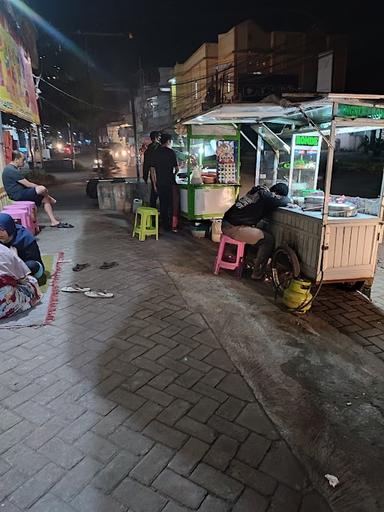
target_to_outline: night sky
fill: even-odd
[[[30,4],[37,12],[70,37],[81,43],[75,35],[77,30],[97,32],[133,32],[135,41],[112,39],[94,39],[88,48],[102,69],[116,77],[122,69],[135,68],[139,58],[144,66],[171,66],[177,61],[183,61],[205,41],[214,41],[217,33],[225,31],[238,22],[251,17],[276,28],[303,30],[313,27],[334,32],[345,33],[350,36],[350,49],[347,86],[349,92],[384,92],[383,68],[384,64],[382,35],[383,31],[379,2],[359,3],[357,7],[348,2],[335,0],[331,2],[289,1],[226,0],[162,1],[128,0],[30,0]]]

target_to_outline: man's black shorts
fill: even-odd
[[[34,188],[25,188],[25,189],[18,192],[17,197],[18,198],[11,198],[15,201],[31,201],[35,203],[37,207],[41,205],[43,198],[43,196],[37,194],[36,189]]]

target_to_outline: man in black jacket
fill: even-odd
[[[268,261],[272,253],[274,246],[274,240],[272,235],[256,226],[267,216],[278,207],[287,206],[289,202],[287,185],[283,183],[278,183],[269,189],[266,187],[258,186],[253,188],[243,197],[236,202],[225,214],[223,219],[222,230],[224,234],[236,240],[241,241],[256,247],[257,253],[254,262],[253,279],[259,280],[264,278]]]
[[[154,189],[158,193],[160,202],[160,217],[162,222],[162,226],[165,231],[177,230],[174,224],[175,209],[174,206],[174,190],[176,183],[175,177],[179,169],[176,155],[172,148],[172,137],[168,134],[162,134],[161,139],[161,147],[154,152],[151,161],[151,179]]]
[[[150,134],[151,142],[144,153],[143,168],[143,178],[146,183],[148,183],[148,179],[150,175],[150,171],[151,163],[153,156],[155,152],[160,146],[161,133],[158,131],[152,131]],[[157,201],[158,195],[155,189],[151,179],[151,186],[150,207],[156,208]]]

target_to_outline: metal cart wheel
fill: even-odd
[[[293,279],[299,277],[300,273],[300,264],[297,256],[294,250],[287,245],[277,248],[273,254],[271,266],[273,284],[277,292],[283,293]]]

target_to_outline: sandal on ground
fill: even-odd
[[[119,265],[117,262],[105,262],[98,268],[101,269],[110,269]]]
[[[115,297],[113,293],[101,290],[93,290],[91,291],[85,292],[85,294],[87,297],[94,298],[104,298],[106,299]]]
[[[92,289],[88,287],[80,287],[80,286],[76,284],[72,286],[63,287],[61,290],[62,292],[73,293],[83,293],[88,292]]]
[[[84,263],[86,264],[77,264],[71,269],[75,272],[77,272],[81,271],[90,266],[88,263]]]
[[[64,222],[59,222],[59,224],[52,226],[50,227],[55,228],[74,228],[74,226],[68,223]]]

